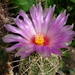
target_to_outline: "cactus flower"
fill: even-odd
[[[65,25],[67,21],[69,14],[66,14],[66,10],[58,15],[57,17],[53,19],[54,13],[53,15],[55,8],[55,4],[54,6],[49,8],[44,11],[43,10],[41,5],[40,3],[36,6],[33,5],[30,10],[30,16],[29,16],[22,10],[20,10],[18,15],[17,16],[14,20],[17,26],[12,25],[8,24],[5,24],[4,26],[8,31],[12,32],[12,34],[8,34],[3,37],[3,41],[7,43],[14,42],[18,42],[10,47],[6,48],[6,51],[12,51],[16,49],[18,49],[16,54],[14,55],[19,56],[21,56],[21,58],[25,58],[35,51],[41,55],[45,58],[46,57],[50,57],[52,53],[53,54],[56,54],[61,57],[62,55],[61,47],[62,48],[68,48],[68,43],[72,41],[75,34],[75,32],[71,29],[73,29],[73,24],[71,25]]]

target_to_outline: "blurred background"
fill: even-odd
[[[21,8],[23,10],[29,15],[29,11],[31,7],[33,4],[36,5],[40,2],[41,2],[43,9],[44,11],[46,8],[50,8],[49,7],[54,5],[55,3],[56,7],[54,14],[54,18],[60,13],[64,11],[65,10],[67,10],[67,13],[71,14],[70,15],[67,22],[67,25],[70,25],[74,23],[75,24],[75,0],[0,0],[0,75],[14,75],[13,72],[13,71],[16,72],[18,72],[14,74],[16,75],[20,75],[18,69],[20,68],[16,65],[19,65],[19,62],[15,63],[17,62],[12,62],[20,59],[18,58],[20,57],[16,58],[15,59],[14,55],[16,51],[16,50],[9,53],[5,51],[5,48],[8,46],[10,46],[14,43],[7,44],[2,41],[2,37],[7,34],[11,32],[6,31],[6,29],[2,26],[7,23],[14,24],[13,18],[15,18]],[[57,75],[75,75],[75,37],[74,39],[71,44],[72,45],[68,45],[70,46],[70,50],[62,49],[63,53],[64,51],[62,58],[61,62],[60,60],[61,64],[59,70],[56,74]],[[73,30],[75,31],[75,25],[74,26]],[[16,67],[15,66],[14,71],[13,68],[15,65]],[[9,69],[11,72],[12,73],[9,73]]]

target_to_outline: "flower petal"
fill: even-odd
[[[55,8],[55,4],[54,6],[48,9],[45,10],[47,11],[45,11],[43,16],[45,17],[43,17],[44,19],[43,29],[42,27],[43,30],[42,31],[45,35],[47,33],[48,29],[50,24],[49,24],[52,20],[53,15]]]
[[[19,28],[21,29],[22,33],[24,33],[24,37],[28,39],[28,41],[31,37],[31,36],[35,34],[35,32],[31,31],[30,27],[26,24],[25,25],[24,21],[20,20],[19,17],[20,16],[19,14],[15,20],[16,23]]]
[[[56,18],[56,21],[55,20],[54,24],[51,25],[49,30],[48,31],[47,35],[48,33],[48,35],[51,34],[52,35],[59,32],[59,31],[65,24],[67,20],[68,14],[66,17],[60,18],[60,20],[59,22]],[[57,21],[57,23],[55,22]]]
[[[58,21],[55,22],[59,22],[62,18],[66,16],[66,10],[63,10],[65,11],[61,13],[57,16],[56,20]]]
[[[40,33],[42,28],[43,19],[42,8],[40,2],[37,7],[33,6],[31,7],[30,12],[31,17],[36,31],[38,33]]]
[[[20,60],[21,59],[23,59],[29,56],[30,54],[31,53],[22,52],[22,54],[21,52],[19,56],[21,56]]]
[[[14,33],[18,33],[19,34],[27,39],[28,39],[27,35],[24,34],[22,30],[18,28],[8,24],[5,24],[4,27],[9,31]]]
[[[36,46],[37,48],[36,47],[36,52],[37,52],[42,55],[42,57],[46,58],[44,57],[50,57],[51,56],[51,52],[48,46]]]
[[[69,47],[64,43],[54,43],[53,46],[54,44],[57,48],[62,49],[60,48],[65,48],[69,49]]]
[[[62,52],[63,51],[59,50],[59,48],[55,47],[51,47],[53,48],[50,48],[52,53],[59,55],[61,58],[62,54]]]
[[[22,10],[19,11],[19,15],[21,15],[22,16],[24,20],[23,21],[25,29],[27,26],[28,28],[31,32],[29,33],[35,34],[35,31],[33,25],[31,21],[28,17],[26,13]],[[19,18],[19,20],[20,20],[20,19]]]
[[[52,21],[53,15],[55,8],[55,4],[54,6],[48,9],[46,9],[46,12],[45,10],[43,17],[44,15],[44,20],[46,25],[48,26],[48,24]]]
[[[12,34],[8,34],[2,38],[4,42],[8,43],[13,42],[19,42],[28,43],[30,42],[26,40],[20,36]]]
[[[26,44],[20,43],[18,43],[10,47],[4,49],[7,51],[12,51],[16,49],[17,48],[19,48],[25,45]]]
[[[42,47],[42,51],[43,50],[41,54],[43,56],[41,57],[47,58],[45,57],[50,57],[51,56],[51,52],[49,47],[47,45],[46,47]]]
[[[21,58],[26,57],[32,53],[33,51],[34,53],[34,47],[33,49],[34,45],[32,44],[28,45],[26,45],[20,48],[16,54],[14,55],[17,56],[21,56]]]

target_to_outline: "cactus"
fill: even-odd
[[[33,53],[28,57],[24,59],[20,62],[20,71],[21,75],[55,75],[60,66],[59,67],[60,63],[59,61],[60,61],[57,55],[52,54],[52,57],[48,58],[41,58],[43,57],[38,54],[34,52],[35,53]]]

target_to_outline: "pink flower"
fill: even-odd
[[[7,35],[3,37],[3,41],[7,43],[14,42],[18,42],[18,43],[10,47],[6,48],[6,51],[12,51],[16,49],[17,48],[19,48],[16,54],[16,56],[21,56],[21,58],[24,58],[28,56],[33,52],[35,51],[42,55],[44,57],[50,57],[52,53],[59,55],[61,58],[62,54],[62,51],[59,49],[64,48],[68,48],[68,47],[67,43],[72,41],[74,36],[75,36],[75,32],[73,30],[72,32],[73,26],[74,25],[69,25],[63,26],[65,25],[68,18],[69,14],[66,15],[66,11],[63,12],[58,15],[57,18],[53,19],[53,13],[55,9],[55,4],[54,6],[49,8],[44,11],[43,11],[40,2],[36,7],[34,6],[31,7],[30,12],[30,17],[32,18],[29,18],[27,14],[22,10],[20,10],[19,15],[15,18],[15,22],[18,27],[16,27],[12,25],[7,24],[3,26],[8,30],[8,31],[19,34],[20,35],[12,34],[7,34]],[[23,18],[20,18],[21,17]]]

